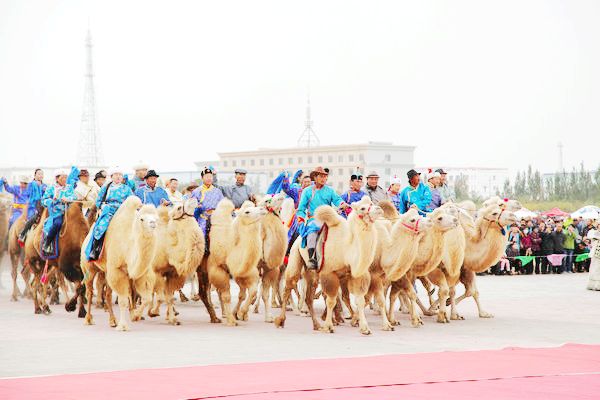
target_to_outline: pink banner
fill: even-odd
[[[562,265],[562,261],[565,256],[564,254],[551,254],[553,255],[548,255],[547,258],[549,261],[553,266],[558,266]]]

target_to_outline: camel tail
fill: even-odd
[[[316,209],[315,214],[315,219],[320,223],[328,225],[330,227],[338,226],[341,222],[341,218],[333,208],[329,206],[321,206]]]

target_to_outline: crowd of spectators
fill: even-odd
[[[512,225],[508,232],[508,244],[505,255],[498,264],[491,267],[488,273],[499,275],[528,274],[553,274],[584,272],[589,271],[590,259],[576,261],[579,254],[590,253],[591,242],[585,237],[590,230],[599,228],[599,221],[595,220],[578,218],[570,218],[541,218],[523,219],[517,224]],[[522,256],[534,256],[533,261],[528,257]]]

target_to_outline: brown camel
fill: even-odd
[[[18,238],[19,234],[22,230],[27,220],[27,211],[25,208],[22,215],[14,222],[9,231],[8,236],[8,251],[11,263],[11,273],[13,284],[13,289],[11,297],[11,301],[17,301],[19,296],[22,296],[30,298],[32,297],[32,290],[30,282],[30,269],[24,266],[24,249],[20,244]],[[21,295],[17,282],[19,264],[21,264],[21,274],[25,284],[25,292]]]

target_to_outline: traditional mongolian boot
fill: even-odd
[[[316,252],[314,248],[309,248],[308,251],[309,258],[309,262],[307,266],[307,269],[314,269],[314,270],[318,269],[318,264],[316,256]]]

